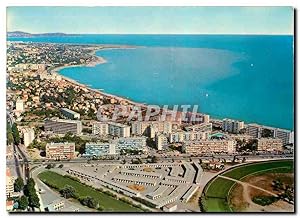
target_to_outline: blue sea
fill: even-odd
[[[19,38],[9,38],[10,41],[21,41],[67,43],[136,45],[141,47],[134,49],[118,49],[98,51],[96,54],[106,59],[107,63],[98,65],[94,67],[73,67],[60,70],[61,74],[94,88],[103,89],[105,92],[129,98],[135,101],[149,104],[170,105],[170,110],[175,105],[199,105],[199,112],[207,113],[216,118],[230,118],[288,129],[293,129],[294,123],[294,85],[293,52],[293,36],[223,35],[81,35],[79,36],[47,37]]]

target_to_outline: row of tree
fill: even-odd
[[[7,144],[19,144],[20,142],[20,137],[18,129],[16,124],[14,123],[11,127],[9,123],[7,123]]]
[[[28,202],[30,207],[35,208],[39,208],[40,206],[40,204],[38,196],[35,189],[35,183],[33,179],[31,178],[29,178],[27,183],[24,187],[24,195],[28,197]]]
[[[59,191],[62,196],[67,199],[69,198],[73,198],[78,199],[81,204],[90,208],[96,209],[103,210],[103,208],[99,206],[99,202],[94,199],[93,197],[87,196],[83,197],[79,197],[79,196],[74,187],[69,185],[66,185]]]
[[[23,191],[24,195],[15,200],[18,202],[18,209],[24,210],[28,208],[28,206],[38,208],[40,207],[39,199],[35,189],[35,183],[33,179],[31,177],[28,181],[26,185],[24,185],[24,182],[22,178],[20,177],[19,177],[15,180],[14,185],[14,190],[15,192],[19,192]]]

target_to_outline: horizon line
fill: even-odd
[[[17,32],[21,32],[26,33],[32,35],[51,34],[55,33],[56,34],[75,35],[252,35],[271,36],[294,36],[294,33],[75,33],[55,32],[48,32],[36,33],[32,33],[20,30],[16,30],[12,31],[7,31],[7,35],[8,33]]]

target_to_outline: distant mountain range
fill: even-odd
[[[71,35],[75,35],[73,34],[57,33],[45,33],[33,34],[25,32],[19,31],[15,31],[11,32],[7,32],[7,37],[28,37],[45,36],[60,36]]]

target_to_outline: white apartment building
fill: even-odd
[[[16,111],[19,112],[23,112],[24,110],[24,104],[23,100],[19,99],[17,99],[16,104]]]
[[[170,121],[135,121],[131,123],[131,131],[133,135],[141,136],[142,135],[147,135],[152,138],[154,138],[156,133],[161,133],[168,134],[172,132],[173,127],[173,123]]]
[[[284,145],[285,144],[294,143],[294,132],[292,131],[281,129],[276,129],[275,133],[275,137],[281,139]]]
[[[248,124],[246,130],[247,134],[253,137],[254,138],[261,138],[261,134],[262,128],[260,125],[256,124]]]
[[[32,128],[25,128],[22,130],[23,134],[23,139],[25,147],[27,147],[32,143],[35,138],[34,129]]]
[[[168,145],[168,141],[167,137],[163,134],[159,134],[161,133],[157,134],[156,133],[155,140],[157,150],[163,150],[163,147]]]
[[[92,134],[96,135],[105,136],[109,134],[108,127],[108,123],[102,122],[93,122],[92,125]]]
[[[244,123],[245,122],[236,120],[228,119],[223,119],[222,124],[222,130],[230,133],[239,133],[241,129],[245,128],[244,127]]]
[[[118,137],[130,137],[130,126],[124,124],[112,122],[108,122],[108,131],[109,135],[110,135]]]
[[[246,131],[248,135],[252,136],[254,138],[261,138],[263,135],[263,131],[265,130],[269,130],[271,134],[271,138],[272,137],[281,139],[284,145],[286,144],[293,143],[294,143],[294,132],[289,130],[282,129],[265,126],[256,124],[248,124]]]

